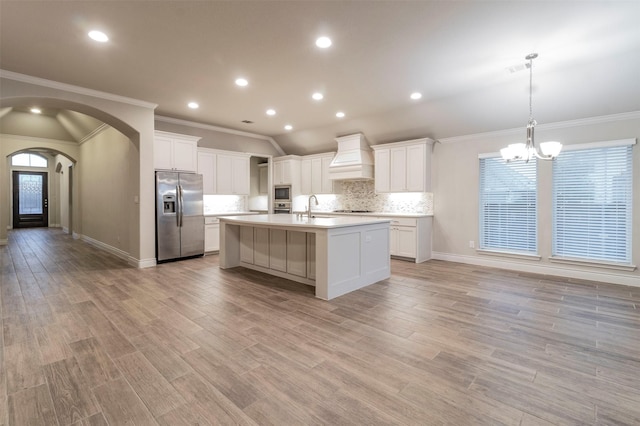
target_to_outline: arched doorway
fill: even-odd
[[[10,198],[12,202],[10,223],[13,229],[28,227],[61,227],[65,233],[73,233],[73,169],[77,161],[69,154],[53,148],[45,148],[40,146],[16,151],[7,155],[7,163],[10,174]]]

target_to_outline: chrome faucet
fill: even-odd
[[[315,204],[316,206],[319,205],[318,199],[317,199],[316,195],[312,195],[309,197],[308,204],[308,219],[312,218],[311,217],[311,200],[314,199],[315,199]]]

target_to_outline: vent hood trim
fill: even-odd
[[[355,134],[336,138],[338,145],[338,150],[329,167],[329,179],[334,180],[370,180],[374,178],[374,166],[373,153],[362,133]]]

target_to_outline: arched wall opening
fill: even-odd
[[[74,206],[73,214],[74,231],[79,230],[84,238],[113,252],[138,267],[152,266],[155,262],[153,158],[154,104],[25,76],[10,76],[6,78],[1,75],[4,97],[0,99],[0,109],[37,104],[42,106],[79,112],[97,119],[108,125],[108,129],[95,136],[96,140],[77,146],[46,140],[28,141],[28,138],[20,138],[0,133],[0,158],[5,158],[0,163],[0,244],[7,242],[9,182],[7,161],[8,155],[22,150],[45,148],[58,151],[74,161],[73,166],[75,175],[74,186],[79,194],[83,193],[83,185],[90,181],[94,188],[110,188],[111,181],[101,181],[94,166],[88,168],[87,161],[91,159],[94,165],[100,166],[116,155],[117,168],[113,161],[102,169],[126,179],[126,183],[120,182],[118,198],[109,200],[113,205],[120,206],[117,220],[122,226],[114,241],[107,241],[112,232],[91,221],[97,216],[82,208],[96,203],[82,203],[82,198]],[[111,145],[117,146],[115,154],[111,153]],[[104,199],[108,198],[110,194],[104,193]],[[113,212],[107,211],[101,213],[108,215]]]
[[[47,172],[47,223],[49,227],[60,227],[64,232],[77,235],[80,224],[74,225],[73,220],[74,216],[73,209],[79,202],[77,182],[72,179],[73,169],[78,161],[69,153],[52,148],[38,145],[23,148],[7,154],[6,162],[9,173],[9,216],[8,221],[10,225],[14,222],[15,215],[13,202],[14,198],[12,193],[14,189],[13,171],[34,172]],[[11,163],[14,156],[25,153],[34,154],[46,158],[48,163],[46,168],[39,168],[15,166]]]

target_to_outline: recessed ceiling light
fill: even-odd
[[[277,112],[273,109],[268,109],[266,112],[266,114],[270,116],[274,116],[276,113]]]
[[[31,113],[37,114],[41,114],[42,110],[36,107],[34,107],[30,109]]]
[[[243,87],[248,85],[248,81],[246,79],[242,78],[238,78],[235,80],[235,84],[239,86]]]
[[[89,37],[95,41],[103,43],[108,41],[109,39],[107,35],[103,32],[95,30],[91,30],[88,34]]]
[[[415,92],[410,95],[410,99],[417,100],[422,98],[422,94],[418,92]]]
[[[294,129],[293,128],[292,125],[287,124],[287,125],[284,126],[284,129],[289,131],[290,130]]]
[[[330,38],[325,36],[321,36],[323,37],[319,37],[316,41],[316,46],[320,48],[327,48],[331,46],[332,44],[332,42]]]
[[[199,108],[199,104],[195,102],[189,102],[188,105],[189,108],[193,109],[197,109]]]
[[[316,92],[317,93],[313,93],[312,98],[315,100],[322,100],[324,96],[323,95],[322,93]]]
[[[337,112],[336,114],[336,117],[341,118],[345,117],[345,113],[340,111],[341,112]]]

